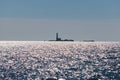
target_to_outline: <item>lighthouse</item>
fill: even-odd
[[[56,41],[61,41],[61,37],[60,39],[58,33],[56,33]]]
[[[60,38],[58,33],[56,33],[56,40],[48,40],[51,41],[75,41],[71,39],[63,39],[63,40]]]
[[[58,33],[56,33],[56,42],[58,39]]]

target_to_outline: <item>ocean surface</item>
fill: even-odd
[[[46,80],[44,79],[55,77],[59,79],[62,78],[65,80],[120,80],[120,42],[59,42],[35,41],[0,41],[0,80]]]

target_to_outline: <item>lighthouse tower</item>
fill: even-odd
[[[61,37],[60,39],[58,33],[56,33],[56,41],[61,41]]]
[[[56,33],[56,41],[58,41],[58,33]]]

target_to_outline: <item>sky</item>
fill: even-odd
[[[82,40],[87,40],[106,41],[120,41],[120,35],[119,37],[120,31],[120,0],[0,0],[0,40],[48,40],[55,39],[55,33],[58,32],[61,38],[65,39],[65,38],[69,39],[73,39],[77,41]]]

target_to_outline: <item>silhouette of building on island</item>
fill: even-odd
[[[58,33],[56,33],[56,40],[48,40],[51,41],[75,41],[71,39],[65,39],[63,40],[60,38]]]

